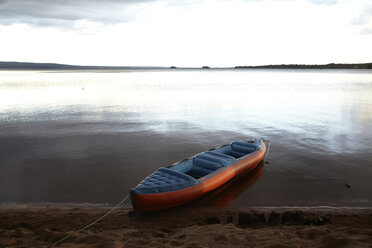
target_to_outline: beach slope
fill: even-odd
[[[74,232],[107,212],[109,208],[78,207],[16,206],[0,206],[0,248],[21,247],[45,247],[69,234],[73,235],[57,247],[89,247],[93,248],[104,247],[120,248],[125,247],[233,247],[371,247],[372,241],[372,210],[352,209],[335,209],[331,208],[317,209],[264,209],[227,209],[223,210],[209,209],[189,209],[179,208],[136,218],[130,209],[119,209],[100,222],[81,233]]]

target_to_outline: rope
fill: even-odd
[[[268,148],[264,157],[267,158],[270,151],[271,141],[269,140],[263,140],[263,142],[267,142],[268,144]]]
[[[75,233],[79,233],[87,229],[92,226],[98,222],[103,219],[110,214],[115,210],[127,200],[129,196],[129,193],[125,198],[120,201],[119,203],[106,213],[102,216],[89,224],[86,226],[76,231],[75,232]],[[45,247],[45,248],[49,248],[59,244],[66,240],[72,236],[74,235],[70,234],[65,237],[57,241],[50,245]]]

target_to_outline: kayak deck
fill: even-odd
[[[197,181],[194,178],[179,172],[166,168],[160,168],[153,173],[140,183],[136,188],[136,189],[142,193],[154,193],[165,192],[182,188],[194,185]]]

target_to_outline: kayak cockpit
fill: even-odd
[[[205,152],[193,158],[193,165],[189,171],[188,171],[184,173],[191,176],[194,178],[198,179],[205,176],[210,174],[219,169],[222,167],[226,167],[230,164],[229,161],[233,162],[232,159],[227,156],[227,158],[217,156],[211,152]]]
[[[202,177],[206,176],[223,167],[228,167],[236,163],[240,159],[253,153],[261,148],[262,143],[262,139],[259,139],[251,141],[240,141],[234,142],[230,145],[227,145],[201,153],[193,157],[183,161],[169,168],[170,169],[184,173],[198,179]]]
[[[236,141],[238,142],[234,142],[230,145],[227,145],[220,148],[214,149],[213,152],[227,155],[232,157],[236,159],[238,159],[254,152],[260,148],[260,145],[256,142],[248,142]]]

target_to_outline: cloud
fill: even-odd
[[[339,0],[306,0],[309,2],[315,4],[320,4],[329,5],[333,5],[339,3]]]
[[[188,7],[207,3],[211,4],[224,3],[228,5],[241,2],[245,3],[252,2],[260,3],[265,2],[270,4],[278,2],[279,0],[241,0],[233,1],[221,0],[217,1],[199,0],[0,0],[0,24],[9,25],[16,23],[22,23],[34,26],[68,28],[79,28],[81,22],[86,23],[92,23],[96,25],[105,25],[123,23],[132,21],[136,21],[140,17],[142,12],[147,13],[146,10],[158,5],[174,8],[180,7],[184,12]],[[338,4],[340,0],[302,0],[305,2],[309,2],[315,5],[334,5]],[[156,12],[156,6],[151,13],[152,16],[162,15]],[[298,0],[280,0],[282,2],[295,2]]]
[[[363,10],[358,17],[354,19],[352,23],[358,26],[359,26],[361,33],[366,34],[372,34],[372,5],[365,6]]]
[[[104,24],[125,22],[133,18],[136,12],[143,7],[146,3],[154,2],[157,0],[104,0],[106,1],[100,0],[0,0],[0,24],[25,23],[38,26],[68,25],[72,24],[76,21],[82,20],[102,23]]]
[[[309,2],[315,4],[332,5],[339,3],[340,0],[306,0],[304,1]],[[281,1],[297,1],[295,0],[265,0],[268,1],[276,2]],[[249,2],[255,2],[264,1],[262,0],[244,0],[242,1]]]
[[[127,22],[135,17],[136,13],[147,6],[152,3],[159,2],[171,6],[180,6],[184,7],[188,5],[201,3],[204,0],[0,0],[0,24],[25,23],[38,26],[53,26],[70,25],[79,20],[98,22],[104,24]],[[339,0],[305,0],[312,3],[321,4],[335,4]],[[259,2],[259,0],[242,0],[246,2]],[[266,0],[269,2],[276,2],[273,0]],[[215,2],[225,2],[223,0]]]

